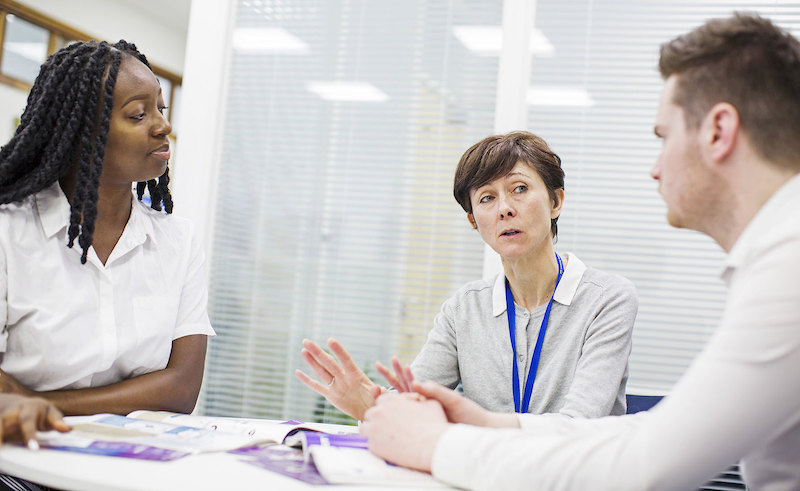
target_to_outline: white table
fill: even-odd
[[[225,453],[212,453],[189,456],[169,462],[156,462],[133,459],[90,455],[63,451],[47,450],[32,451],[17,445],[3,445],[0,449],[0,472],[32,481],[44,485],[71,491],[146,491],[171,490],[214,491],[242,489],[278,490],[355,491],[364,491],[376,489],[390,489],[394,490],[413,489],[394,486],[351,486],[337,485],[333,487],[313,485],[242,462],[237,455]]]

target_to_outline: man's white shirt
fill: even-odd
[[[724,315],[711,340],[665,399],[651,411],[637,415],[586,420],[551,415],[518,417],[523,430],[501,430],[455,425],[450,427],[439,441],[433,457],[433,475],[459,487],[482,489],[607,489],[612,490],[693,489],[742,458],[746,482],[753,490],[800,490],[800,300],[800,176],[795,176],[773,195],[746,227],[727,257],[722,277],[729,289]]]

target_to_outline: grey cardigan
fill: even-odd
[[[568,254],[569,260],[555,294],[529,408],[530,414],[559,413],[574,417],[598,417],[625,413],[625,396],[632,331],[638,307],[638,299],[633,284],[623,277],[587,267],[574,254]],[[507,323],[504,278],[502,272],[493,280],[480,280],[466,284],[444,303],[425,344],[412,365],[413,375],[420,380],[432,380],[453,389],[461,382],[465,396],[491,411],[514,412],[512,385],[512,354]],[[539,306],[531,311],[516,305],[516,339],[520,388],[522,394],[546,305]]]

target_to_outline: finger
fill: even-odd
[[[2,413],[2,426],[0,426],[0,433],[2,433],[6,441],[13,441],[18,439],[20,433],[19,429],[20,413],[21,408],[19,404],[17,404],[10,409],[8,409]]]
[[[310,367],[320,380],[324,382],[329,382],[335,375],[326,368],[320,364],[313,354],[304,348],[301,352],[301,356],[306,363]]]
[[[328,345],[331,350],[336,356],[345,372],[354,373],[363,373],[359,367],[355,363],[349,353],[339,342],[332,338],[328,339]]]
[[[395,375],[385,366],[379,362],[376,362],[375,366],[377,371],[383,376],[390,385],[399,391],[402,391],[402,385]]]
[[[61,432],[66,432],[71,430],[71,427],[64,421],[62,413],[56,407],[51,405],[48,409],[45,420],[47,427],[54,429]]]
[[[415,379],[411,370],[410,365],[407,365],[403,366],[403,373],[408,386],[410,390],[413,390],[413,383]]]
[[[300,381],[304,383],[307,387],[324,397],[327,397],[328,389],[327,385],[322,384],[316,380],[313,379],[303,372],[300,369],[295,370],[295,374]]]
[[[34,444],[28,443],[32,440],[36,442],[35,447],[38,448],[38,442],[36,438],[37,423],[37,419],[40,413],[38,412],[43,408],[40,406],[25,405],[20,411],[19,424],[19,429],[23,442],[27,442],[30,448]]]
[[[402,380],[407,392],[413,391],[412,386],[413,379],[413,375],[410,375],[410,371],[407,367],[402,365],[396,357],[394,357],[393,362],[393,367],[398,374],[398,377]]]
[[[321,347],[317,344],[307,339],[303,339],[303,346],[304,350],[311,354],[318,363],[323,364],[328,364],[333,363],[334,365],[338,365],[331,355],[328,353]]]
[[[403,389],[399,389],[403,392],[411,392],[411,386],[405,378],[402,366],[396,356],[392,356],[391,360],[394,371]]]
[[[374,385],[374,386],[368,388],[369,395],[373,400],[377,400],[384,391],[385,389],[382,387],[378,385]]]
[[[319,346],[309,340],[304,340],[303,345],[305,349],[316,361],[322,367],[327,370],[331,377],[337,376],[341,376],[342,372],[342,369],[339,363],[330,354],[326,352]],[[330,381],[326,378],[323,378],[324,382]]]

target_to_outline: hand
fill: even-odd
[[[429,400],[420,401],[405,394],[390,394],[381,395],[375,406],[366,411],[365,417],[359,429],[361,434],[367,438],[369,449],[378,456],[395,464],[423,471],[430,472],[434,450],[439,439],[448,426],[447,418],[441,406],[437,401]]]
[[[414,378],[409,365],[402,366],[396,356],[393,356],[391,360],[395,374],[391,373],[388,368],[379,362],[376,362],[375,366],[377,370],[389,383],[393,387],[399,392],[411,392]]]
[[[15,394],[0,394],[0,444],[3,439],[10,440],[20,440],[28,442],[29,447],[38,448],[38,443],[36,436],[36,430],[47,431],[54,429],[63,432],[69,431],[70,427],[63,421],[61,412],[52,404],[41,398],[27,397]]]
[[[310,389],[325,397],[330,403],[343,412],[358,420],[362,420],[366,410],[374,405],[377,398],[384,390],[369,379],[363,371],[358,368],[347,351],[334,339],[328,339],[328,345],[336,358],[327,353],[316,344],[309,340],[304,339],[301,356],[323,383],[318,382],[300,370],[295,371],[296,376]]]
[[[428,399],[436,400],[442,407],[450,423],[463,423],[478,426],[501,427],[519,427],[519,422],[516,413],[499,413],[488,411],[473,401],[459,394],[452,390],[433,382],[413,382],[411,388],[420,395]]]
[[[0,392],[2,393],[23,395],[31,397],[36,395],[35,392],[25,387],[4,371],[0,370]]]

